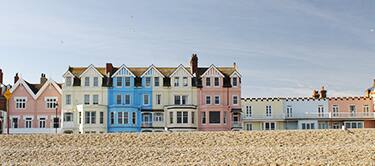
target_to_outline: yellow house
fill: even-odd
[[[279,130],[284,129],[284,120],[283,105],[284,99],[280,98],[243,98],[241,102],[243,118],[243,130]]]

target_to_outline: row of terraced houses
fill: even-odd
[[[274,98],[241,98],[241,75],[235,63],[229,67],[220,67],[213,65],[206,67],[198,66],[198,56],[194,53],[188,66],[180,65],[176,67],[160,67],[152,65],[147,67],[129,67],[125,65],[115,66],[109,63],[102,67],[91,65],[84,67],[69,67],[63,75],[65,83],[58,83],[42,74],[39,83],[35,84],[29,83],[16,73],[13,86],[3,86],[3,74],[0,69],[0,130],[4,134],[9,121],[10,134],[25,133],[104,133],[137,132],[188,131],[217,131],[264,130],[331,129],[340,128],[344,125],[348,128],[375,128],[374,102],[375,92],[374,87],[367,90],[365,96],[353,97],[327,97],[327,91],[322,87],[321,91],[314,90],[312,97],[286,98],[282,97]],[[10,113],[6,112],[4,93],[8,87],[13,95],[8,104]]]

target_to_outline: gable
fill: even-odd
[[[225,77],[224,76],[214,65],[211,65],[210,68],[205,71],[202,75],[202,77],[214,76],[219,77],[217,76],[221,77]]]
[[[13,96],[22,95],[27,95],[34,99],[36,99],[36,95],[34,93],[30,88],[26,82],[21,78],[16,82],[16,83],[10,90],[13,95]]]
[[[169,76],[171,77],[180,76],[184,76],[193,77],[189,71],[182,65],[181,65]]]
[[[157,76],[165,78],[164,77],[164,76],[156,67],[152,65],[152,66],[149,67],[141,76],[141,77],[148,76]]]
[[[79,77],[81,78],[87,76],[98,76],[103,78],[104,76],[92,65],[90,65]]]
[[[122,76],[131,76],[135,77],[135,75],[124,65],[123,65],[112,75],[112,79],[113,77]]]
[[[50,93],[56,91],[57,91],[57,94],[58,92],[60,96],[62,93],[62,91],[59,85],[57,85],[55,81],[48,79],[48,80],[39,91],[36,95],[36,99],[40,96],[44,94],[45,93]]]

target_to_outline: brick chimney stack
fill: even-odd
[[[1,68],[0,71],[0,84],[3,84],[3,72]]]
[[[45,74],[43,73],[42,72],[40,80],[40,84],[42,84],[42,85],[47,82],[47,79]]]
[[[320,92],[320,98],[322,99],[327,98],[327,90],[325,90],[324,86],[322,86]]]
[[[192,57],[190,61],[191,74],[195,75],[194,74],[197,76],[198,64],[198,59],[197,54],[192,54]]]
[[[113,63],[106,63],[106,74],[110,73],[111,75],[114,68],[112,64]]]
[[[19,77],[17,72],[14,78],[14,85],[19,79]]]

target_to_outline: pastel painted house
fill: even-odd
[[[243,129],[246,130],[282,130],[286,128],[284,123],[285,117],[283,109],[284,103],[284,98],[245,98],[241,100]]]
[[[199,89],[198,94],[199,103],[198,107],[199,113],[199,121],[198,126],[200,131],[222,131],[239,130],[242,128],[241,121],[241,77],[235,64],[233,67],[217,67],[212,65],[208,68],[198,68],[198,73],[200,77],[198,85]]]
[[[36,84],[32,84],[19,77],[17,73],[14,79],[15,85],[11,88],[12,96],[9,102],[10,134],[27,133],[59,133],[61,130],[60,122],[61,108],[60,104],[62,91],[61,88],[61,84],[57,83],[51,79],[47,79],[43,73],[40,79],[40,83]]]
[[[108,132],[141,132],[142,126],[147,127],[151,127],[152,123],[152,116],[147,114],[143,114],[142,112],[152,112],[152,89],[151,84],[152,78],[145,75],[140,76],[140,74],[144,74],[145,68],[129,68],[124,65],[117,69],[116,68],[114,73],[111,77],[113,83],[109,90],[108,101],[109,99],[108,121],[109,123],[108,128]]]
[[[62,114],[63,116],[62,129],[64,133],[103,133],[107,132],[108,97],[108,88],[110,85],[110,75],[113,71],[113,68],[111,64],[107,64],[106,67],[96,67],[93,65],[86,67],[69,67],[63,76],[65,80],[62,90],[63,94]]]
[[[6,119],[6,100],[4,96],[4,94],[8,87],[5,84],[4,86],[3,77],[3,72],[1,68],[0,71],[0,134],[5,133],[6,121],[7,117]]]
[[[329,123],[329,127],[335,129],[341,128],[342,125],[344,125],[348,128],[375,128],[375,122],[373,97],[333,97],[329,99],[329,115],[332,120]]]

